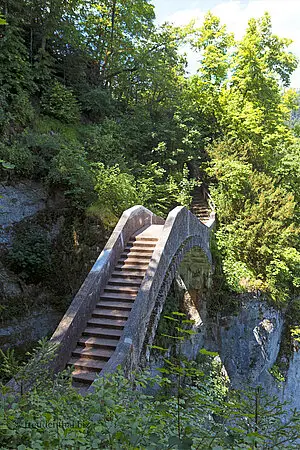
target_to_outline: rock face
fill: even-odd
[[[300,388],[300,355],[298,352],[294,352],[292,359],[291,358],[286,380],[282,385],[282,386],[278,388],[279,394],[279,398],[284,401],[284,400],[290,402],[293,408],[296,408],[300,410],[300,394],[299,396]],[[271,385],[270,393],[272,391],[273,384]]]
[[[254,298],[252,301],[244,302],[237,316],[221,318],[219,326],[214,325],[214,332],[218,351],[234,388],[244,388],[248,385],[256,386],[260,384],[271,397],[275,395],[283,402],[288,402],[287,410],[295,408],[300,409],[300,354],[295,350],[290,359],[285,381],[279,382],[268,372],[276,362],[281,342],[283,337],[284,317],[281,312]]]
[[[218,351],[234,388],[241,388],[248,384],[253,385],[257,384],[273,365],[275,362],[279,351],[284,320],[282,315],[276,310],[261,302],[254,298],[252,301],[246,301],[242,303],[239,313],[235,316],[221,317],[218,324],[215,324],[213,331],[216,341]]]
[[[7,269],[4,266],[0,260],[0,299],[6,297],[12,298],[20,296],[22,292],[22,289],[20,281],[18,277]]]
[[[248,386],[256,386],[261,385],[270,396],[276,395],[282,402],[288,402],[287,411],[296,408],[300,410],[300,351],[295,350],[290,359],[285,381],[281,382],[277,381],[269,371],[276,363],[283,335],[284,325],[284,316],[281,312],[270,306],[262,300],[254,296],[251,298],[245,297],[236,315],[222,316],[212,320],[207,313],[205,301],[199,292],[197,296],[193,295],[193,290],[188,293],[183,282],[177,284],[177,291],[181,296],[183,309],[190,319],[195,320],[194,330],[196,334],[184,342],[181,349],[188,359],[195,359],[200,349],[205,348],[210,351],[215,351],[219,353],[222,362],[231,382],[232,387],[238,389],[244,389]],[[160,366],[160,362],[153,357],[149,362],[152,370]],[[202,299],[197,302],[197,297]],[[196,301],[192,300],[196,296]]]
[[[20,183],[14,186],[0,185],[0,244],[7,246],[11,245],[11,231],[13,226],[26,218],[33,216],[38,212],[46,208],[46,200],[47,196],[45,190],[41,184],[33,182],[28,182],[24,183]]]
[[[204,345],[209,349],[218,351],[224,366],[228,374],[233,387],[243,389],[247,386],[256,386],[261,385],[270,396],[276,396],[283,402],[288,402],[287,410],[295,408],[300,409],[300,354],[295,350],[290,359],[285,381],[279,382],[273,377],[269,371],[276,363],[277,358],[283,336],[284,322],[284,315],[280,312],[254,297],[242,303],[239,312],[236,316],[221,317],[218,322],[206,328]],[[212,331],[212,339],[209,331]]]
[[[7,350],[8,348],[17,347],[30,344],[35,343],[40,339],[46,336],[50,336],[56,328],[57,324],[61,318],[62,314],[49,307],[45,307],[33,310],[22,319],[13,320],[8,324],[0,326],[0,348],[3,350]]]

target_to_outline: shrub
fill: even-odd
[[[12,115],[14,122],[23,127],[29,124],[33,120],[34,114],[34,110],[29,99],[29,95],[25,92],[21,92],[17,95],[13,95],[10,110],[10,114]]]
[[[88,115],[92,120],[96,121],[112,113],[114,109],[113,100],[111,96],[110,91],[104,89],[99,87],[81,95],[80,100],[81,105],[84,112],[88,114]]]
[[[22,144],[21,142],[15,142],[11,145],[7,145],[0,143],[0,159],[2,159],[13,166],[15,173],[19,175],[24,176],[30,177],[34,174],[36,167],[37,158],[31,151],[26,144]]]
[[[50,269],[51,257],[51,243],[47,231],[40,226],[31,224],[30,225],[24,226],[15,232],[13,239],[12,247],[9,254],[13,269],[17,272],[21,273],[24,279],[35,282],[39,281]]]
[[[178,172],[173,175],[169,175],[166,179],[165,174],[165,170],[156,163],[149,163],[145,165],[139,165],[135,172],[136,173],[138,190],[141,205],[142,204],[157,214],[165,215],[174,207],[179,204],[188,207],[192,199],[191,192],[195,184],[193,179],[191,180],[188,179],[188,170],[185,166],[182,172]]]
[[[80,115],[80,111],[79,106],[71,90],[65,87],[61,84],[56,81],[52,87],[42,95],[41,104],[42,112],[47,115],[52,116],[61,121],[67,123],[73,123],[79,121]]]
[[[69,198],[72,205],[83,209],[87,204],[93,200],[93,179],[91,170],[86,158],[86,154],[83,148],[78,146],[74,142],[70,142],[69,145],[62,145],[60,150],[56,156],[52,159],[49,172],[47,179],[49,183],[62,187],[65,191],[65,195]]]
[[[119,166],[115,166],[106,168],[102,163],[94,164],[94,172],[96,181],[95,190],[98,195],[98,202],[107,206],[112,212],[118,216],[120,216],[124,210],[138,203],[138,194],[135,179],[131,174],[121,172]]]
[[[122,128],[115,120],[109,119],[105,119],[101,125],[88,126],[83,132],[83,136],[88,157],[92,162],[100,162],[107,166],[113,166],[117,164],[123,169],[126,169],[125,156],[125,149],[126,147],[124,134]]]
[[[283,406],[276,398],[268,398],[259,388],[246,392],[232,391],[224,403],[224,388],[216,388],[213,382],[205,377],[194,385],[184,385],[178,398],[171,394],[162,399],[157,395],[149,394],[149,388],[160,387],[163,380],[146,373],[136,374],[133,380],[127,380],[120,371],[110,376],[98,378],[94,386],[94,391],[88,395],[82,396],[72,388],[67,374],[58,375],[52,383],[45,369],[53,353],[52,348],[34,353],[29,373],[33,373],[36,379],[35,388],[17,402],[11,394],[7,396],[0,411],[0,421],[1,425],[0,444],[2,449],[78,449],[82,450],[101,449],[153,450],[172,449],[196,449],[200,450],[215,449],[295,449],[299,448],[297,441],[299,437],[299,411],[292,411],[288,418]],[[164,382],[175,385],[169,378],[164,377]],[[38,367],[37,377],[33,370]]]

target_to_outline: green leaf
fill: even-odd
[[[171,447],[178,446],[181,444],[181,440],[177,437],[179,436],[171,436],[168,441],[168,442]]]
[[[179,320],[169,316],[164,316],[165,319],[170,320],[175,322],[179,322]]]
[[[147,346],[150,347],[150,348],[165,352],[169,350],[167,348],[159,347],[161,346],[152,345]]]
[[[163,333],[160,335],[171,339],[177,340],[184,341],[184,337],[178,336],[173,336],[166,334]]]
[[[218,352],[215,352],[209,351],[203,348],[203,349],[200,350],[199,353],[206,356],[215,357],[219,356]]]
[[[13,164],[12,164],[5,162],[1,162],[3,168],[6,169],[10,170],[15,169],[15,165]]]

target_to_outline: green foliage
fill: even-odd
[[[62,187],[67,198],[69,198],[72,205],[78,208],[83,208],[94,198],[91,194],[93,191],[93,178],[91,169],[86,158],[86,153],[83,148],[79,146],[77,142],[70,142],[68,145],[62,144],[58,153],[52,158],[47,180],[52,185]]]
[[[5,382],[13,378],[15,387],[15,396],[19,395],[24,396],[31,389],[42,389],[48,385],[51,379],[52,373],[50,369],[50,365],[54,358],[57,350],[57,346],[46,338],[39,340],[37,345],[31,352],[26,352],[25,359],[21,362],[16,358],[14,350],[9,350],[5,353],[0,350],[0,385],[2,388],[2,394],[5,394],[9,393],[10,389],[4,386],[1,382]],[[16,400],[13,395],[11,399]],[[5,397],[3,397],[3,401],[5,401]]]
[[[22,227],[15,232],[13,239],[13,243],[9,255],[14,270],[20,273],[23,278],[32,281],[38,282],[50,269],[51,260],[50,255],[51,244],[49,236],[46,230],[37,225],[31,225],[28,227]]]
[[[173,398],[161,401],[144,392],[144,387],[160,381],[145,374],[137,375],[133,383],[118,373],[113,376],[97,380],[94,393],[83,397],[73,390],[68,382],[58,379],[43,389],[39,388],[32,392],[18,403],[14,403],[0,412],[2,430],[0,443],[3,449],[21,446],[33,448],[80,448],[86,450],[94,448],[125,448],[129,450],[140,449],[184,448],[188,449],[229,448],[243,449],[250,448],[273,448],[279,450],[284,443],[287,449],[297,448],[296,442],[299,430],[299,417],[296,412],[282,423],[284,412],[280,403],[273,399],[268,399],[259,390],[248,393],[237,393],[225,402],[214,405],[207,392],[199,387],[191,390],[191,402],[182,399],[182,437],[178,439],[174,417],[176,405]]]
[[[216,235],[219,248],[223,256],[223,269],[230,286],[236,291],[261,289],[268,290],[277,302],[284,302],[290,294],[298,290],[299,250],[299,227],[295,220],[295,205],[294,196],[283,187],[277,186],[275,180],[265,173],[253,170],[241,148],[239,153],[243,155],[244,160],[236,161],[237,147],[232,148],[227,143],[223,143],[210,150],[212,160],[207,172],[216,179],[218,183],[212,191],[217,208],[221,226]]]
[[[7,381],[14,376],[15,376],[19,369],[19,362],[15,355],[15,353],[14,349],[8,349],[5,353],[4,351],[0,349],[0,381],[4,382]]]
[[[58,374],[53,381],[49,375],[49,367],[57,349],[42,340],[37,349],[32,352],[30,361],[21,365],[18,371],[12,363],[16,382],[20,388],[20,397],[16,398],[7,387],[2,386],[3,399],[0,409],[0,445],[4,450],[12,448],[79,448],[83,450],[98,448],[138,450],[147,449],[196,449],[200,450],[233,448],[237,449],[260,448],[280,450],[282,448],[297,449],[300,423],[299,413],[293,411],[287,418],[284,404],[273,398],[269,398],[258,388],[247,391],[224,391],[224,382],[219,377],[220,388],[211,380],[218,370],[217,364],[211,364],[215,359],[215,353],[203,349],[200,354],[206,374],[182,360],[167,359],[167,367],[162,376],[154,377],[146,372],[134,373],[130,379],[123,376],[121,369],[110,375],[96,379],[93,393],[82,396],[72,387],[69,373]],[[183,313],[174,312],[170,317],[177,325],[179,335],[185,334],[187,322]],[[166,397],[161,389],[167,384],[172,392]],[[186,381],[180,385],[174,382],[174,377]],[[33,388],[27,393],[29,383]]]
[[[300,327],[296,327],[291,329],[291,335],[296,342],[300,342]]]
[[[41,106],[43,113],[53,117],[59,120],[64,123],[71,123],[78,122],[80,117],[80,111],[78,103],[73,94],[71,90],[65,87],[61,84],[59,82],[55,82],[53,86],[43,94],[41,101]]]
[[[126,146],[125,142],[124,129],[113,119],[106,118],[100,125],[95,125],[87,127],[83,130],[83,137],[89,160],[99,163],[103,163],[107,166],[113,166],[117,163],[122,169],[127,167],[125,162],[126,158],[125,152]]]
[[[86,92],[82,94],[80,98],[80,102],[82,110],[92,121],[97,122],[114,113],[114,102],[111,95],[110,91],[106,90],[101,87],[97,87]]]
[[[191,200],[191,191],[194,185],[194,181],[187,178],[188,174],[185,168],[182,174],[176,174],[176,177],[170,176],[165,180],[165,170],[159,167],[157,163],[150,163],[146,165],[138,165],[133,170],[134,176],[132,173],[122,172],[120,166],[105,167],[103,163],[94,164],[94,173],[96,181],[95,186],[95,190],[98,196],[97,202],[93,205],[93,209],[103,210],[103,205],[105,205],[105,209],[118,216],[126,209],[137,204],[141,204],[158,214],[165,215],[174,206],[179,203],[188,205]]]
[[[5,134],[9,132],[9,125],[15,127],[24,126],[33,118],[33,109],[29,100],[29,96],[34,90],[35,86],[33,80],[22,31],[16,18],[11,16],[5,18],[7,25],[2,30],[3,35],[0,40],[0,97],[1,101],[0,114],[0,128]]]
[[[281,372],[279,367],[275,364],[269,370],[269,372],[275,379],[278,383],[281,383],[286,381],[284,376]]]
[[[7,25],[7,23],[3,15],[0,15],[0,25]]]
[[[120,216],[124,210],[138,203],[138,195],[135,180],[133,176],[129,174],[121,172],[119,166],[116,166],[105,168],[104,164],[98,163],[94,169],[94,173],[96,181],[95,186],[95,190],[98,196],[99,203],[105,205],[114,213],[118,216]]]
[[[35,168],[37,160],[36,156],[33,154],[26,144],[17,141],[9,145],[0,143],[0,158],[7,162],[13,171],[20,176],[24,176],[30,178],[35,171]]]

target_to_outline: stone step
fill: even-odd
[[[134,271],[116,270],[111,274],[113,278],[119,278],[121,277],[125,280],[132,280],[133,278],[138,280],[141,282],[144,277],[144,272],[146,271]]]
[[[69,361],[68,365],[70,366],[74,366],[76,369],[81,368],[85,369],[87,371],[96,371],[94,370],[100,371],[103,369],[107,361],[101,360],[96,360],[85,358],[72,357]]]
[[[99,308],[102,308],[107,309],[105,308],[117,309],[126,310],[130,311],[132,308],[133,302],[128,301],[126,302],[122,302],[118,300],[114,301],[110,301],[106,300],[107,301],[101,301],[95,305]]]
[[[205,220],[208,220],[210,216],[205,215],[201,214],[194,213],[194,215],[195,215],[199,218],[201,218]]]
[[[122,264],[118,263],[115,267],[116,270],[121,270],[125,268],[125,269],[129,271],[129,270],[136,271],[141,271],[145,272],[149,264],[137,265],[139,264]]]
[[[133,248],[129,249],[125,248],[123,253],[121,254],[121,258],[128,256],[128,255],[136,257],[140,257],[149,258],[152,256],[153,252],[153,250],[152,249],[146,250],[148,249],[138,248]]]
[[[99,374],[99,372],[87,371],[86,371],[78,369],[72,372],[72,378],[74,382],[89,384],[93,383]]]
[[[119,338],[123,335],[123,330],[111,328],[104,328],[92,326],[87,326],[83,332],[83,336],[86,336],[96,338],[101,338],[105,339],[109,338],[118,342]]]
[[[100,301],[103,300],[107,299],[111,300],[115,299],[120,300],[129,300],[134,301],[136,297],[137,293],[120,293],[106,292],[100,296]]]
[[[75,348],[75,349],[72,353],[73,358],[74,357],[78,357],[86,359],[92,359],[108,361],[114,352],[114,349],[87,347],[81,347],[79,346]]]
[[[95,347],[108,348],[115,349],[118,344],[119,340],[115,339],[102,338],[96,337],[90,336],[92,337],[81,337],[78,342],[78,345],[88,347]]]
[[[130,294],[134,294],[136,295],[139,289],[138,287],[127,286],[111,285],[106,285],[106,287],[104,291],[108,293],[115,292],[113,293]]]
[[[207,209],[205,209],[201,210],[196,208],[192,208],[192,211],[203,214],[205,214],[209,215],[210,213],[211,212]]]
[[[115,319],[101,318],[92,317],[88,322],[88,326],[104,328],[110,328],[122,330],[126,324],[126,320],[119,319]]]
[[[208,216],[210,215],[210,211],[200,211],[193,209],[192,208],[192,212],[194,212],[194,214],[206,215]]]
[[[111,309],[97,308],[92,312],[92,317],[95,317],[104,318],[117,320],[122,319],[127,319],[129,315],[130,311],[131,310]]]
[[[137,289],[139,288],[141,284],[141,280],[133,278],[132,279],[120,278],[122,277],[118,278],[110,278],[107,284],[107,288],[109,288],[114,286],[127,287],[125,286],[132,287],[136,287]]]
[[[122,257],[119,259],[118,264],[129,265],[148,265],[150,261],[150,258],[144,258],[133,256],[132,256],[129,254],[128,256]]]
[[[191,208],[191,210],[196,212],[200,214],[210,214],[210,210],[206,208],[205,209]]]
[[[150,242],[152,241],[147,242],[139,241],[134,241],[132,240],[128,242],[126,247],[124,248],[127,249],[133,249],[131,248],[138,249],[154,249],[156,245],[156,242]]]
[[[139,241],[146,242],[155,242],[155,243],[159,240],[157,239],[159,238],[150,236],[136,235],[138,236],[134,236],[131,240],[135,242]]]

